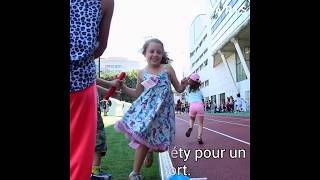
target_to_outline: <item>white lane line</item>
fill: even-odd
[[[242,126],[251,127],[248,125],[237,123],[225,121],[223,121],[212,119],[205,119],[207,120],[219,122],[224,123],[237,125]]]
[[[235,119],[241,120],[250,121],[250,117],[237,117],[227,116],[223,116],[215,115],[217,116],[213,115],[209,115],[205,114],[206,118],[207,117],[222,118]]]
[[[246,118],[248,117],[242,117],[244,118],[238,117],[227,116],[215,115],[210,115],[206,114],[203,116],[208,117],[210,117],[216,119],[226,119],[244,121],[250,121],[250,117]],[[185,117],[189,117],[188,114],[184,114],[182,115],[179,116]]]
[[[164,151],[166,152],[159,153],[159,157],[160,169],[161,178],[162,180],[166,180],[172,175],[172,171],[174,168],[170,157],[168,151]]]

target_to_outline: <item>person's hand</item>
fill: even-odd
[[[119,80],[119,89],[122,90],[124,89],[125,84],[123,80]]]
[[[123,80],[115,79],[109,82],[112,87],[118,87],[116,88],[120,87],[121,83],[121,81]]]
[[[185,87],[188,85],[188,78],[184,78],[181,80],[181,84],[184,88]]]

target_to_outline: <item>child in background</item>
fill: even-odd
[[[186,137],[190,137],[190,135],[193,129],[194,123],[197,116],[199,121],[198,132],[198,142],[199,144],[203,144],[202,135],[203,126],[204,114],[204,110],[203,95],[199,88],[201,84],[200,77],[197,73],[193,73],[190,77],[188,83],[189,81],[189,89],[187,94],[188,100],[189,103],[190,101],[189,117],[190,115],[189,127],[186,133]]]

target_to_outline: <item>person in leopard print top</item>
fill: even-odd
[[[89,180],[93,161],[97,123],[96,69],[94,59],[102,55],[106,48],[109,34],[110,25],[113,13],[114,5],[114,0],[70,0],[70,180]],[[115,81],[108,82],[109,86],[116,86],[119,84]]]

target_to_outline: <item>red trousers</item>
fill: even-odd
[[[91,172],[95,147],[97,122],[97,104],[96,87],[95,83],[84,90],[77,92],[71,92],[70,95],[70,180],[89,180]]]

